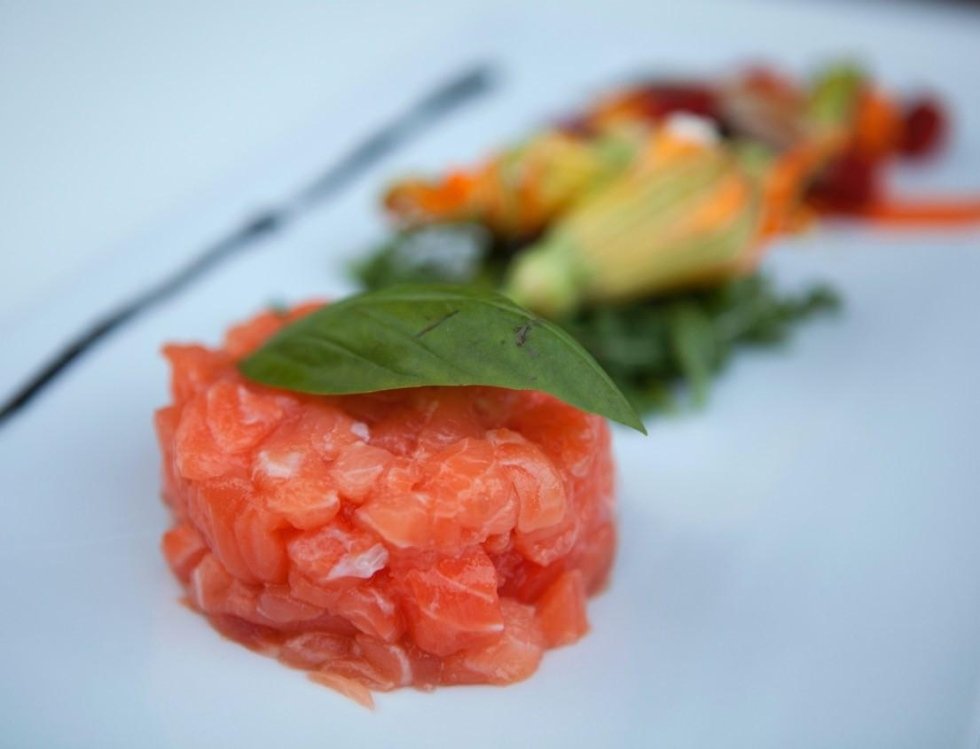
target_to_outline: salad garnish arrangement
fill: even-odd
[[[947,115],[934,96],[901,100],[885,92],[869,75],[848,61],[828,66],[808,81],[795,81],[774,70],[760,67],[720,80],[650,80],[603,96],[582,112],[546,128],[472,166],[429,178],[404,178],[390,184],[381,201],[396,233],[356,266],[356,276],[365,289],[412,281],[460,283],[495,288],[562,325],[594,355],[636,405],[647,410],[672,406],[682,382],[696,403],[704,403],[711,380],[741,347],[784,342],[799,322],[840,306],[835,290],[820,282],[796,294],[779,291],[760,265],[774,243],[832,217],[921,228],[980,224],[980,197],[914,200],[889,194],[886,168],[898,160],[922,160],[937,154],[948,136]]]

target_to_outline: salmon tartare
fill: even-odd
[[[279,329],[319,306],[311,303],[284,313],[266,312],[230,330],[221,348],[170,344],[163,349],[171,367],[172,403],[156,411],[156,427],[163,456],[163,495],[174,522],[161,541],[164,556],[186,591],[188,603],[226,636],[309,673],[313,679],[369,705],[373,690],[460,684],[509,684],[534,673],[546,649],[573,643],[587,632],[586,598],[604,586],[614,557],[613,472],[608,425],[602,417],[579,410],[543,393],[486,387],[427,387],[345,396],[311,396],[270,388],[245,379],[235,365]]]

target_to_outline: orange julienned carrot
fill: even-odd
[[[881,199],[861,211],[859,215],[871,221],[882,224],[898,226],[946,226],[950,227],[980,225],[980,197],[972,198],[933,199],[923,200],[891,199]]]

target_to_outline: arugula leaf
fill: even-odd
[[[702,308],[690,300],[681,300],[669,306],[667,310],[668,332],[672,352],[686,381],[690,387],[696,404],[701,405],[706,402],[712,373],[714,371],[718,345],[711,319]]]
[[[238,366],[246,377],[266,385],[311,394],[348,394],[416,387],[480,385],[547,392],[579,408],[602,415],[645,433],[642,421],[621,391],[589,353],[560,327],[529,312],[495,291],[474,287],[408,284],[353,296],[324,307],[286,327]]]
[[[726,282],[712,289],[680,292],[668,296],[582,310],[574,317],[559,322],[591,352],[637,407],[643,410],[670,410],[674,404],[673,394],[681,383],[689,388],[694,405],[704,405],[710,381],[719,374],[737,351],[748,346],[775,346],[784,343],[799,323],[815,315],[835,310],[841,305],[837,296],[828,286],[816,285],[798,294],[778,294],[764,275],[756,275]]]
[[[493,237],[486,227],[471,223],[458,223],[408,230],[397,235],[364,260],[354,265],[353,273],[367,289],[373,289],[400,283],[426,282],[431,283],[476,283],[493,287],[497,285],[497,279],[488,277],[486,270],[493,247]]]

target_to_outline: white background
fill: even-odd
[[[219,637],[175,600],[178,591],[156,548],[166,515],[156,498],[158,459],[149,424],[153,407],[166,399],[159,342],[176,337],[213,341],[230,321],[271,300],[343,291],[339,264],[379,231],[374,200],[379,183],[395,171],[473,156],[644,62],[717,68],[761,51],[801,68],[841,51],[862,50],[888,83],[902,89],[938,81],[954,100],[959,131],[945,159],[899,176],[911,187],[976,189],[980,173],[980,101],[976,97],[980,19],[960,9],[890,4],[725,3],[714,6],[608,2],[534,16],[540,26],[519,28],[523,14],[472,27],[476,5],[207,6],[15,6],[1,2],[2,146],[3,301],[21,322],[1,329],[0,385],[9,389],[81,320],[175,266],[261,201],[286,193],[410,102],[477,47],[507,68],[507,84],[380,163],[341,196],[108,339],[0,432],[0,602],[0,745],[126,747],[391,745],[408,746],[595,746],[876,748],[977,747],[980,662],[980,463],[976,461],[980,322],[975,310],[980,251],[976,233],[908,234],[829,228],[775,247],[768,265],[785,287],[826,276],[849,301],[843,317],[807,326],[787,351],[744,355],[718,384],[706,414],[651,422],[650,438],[616,432],[622,543],[612,587],[589,607],[595,631],[576,647],[549,653],[536,677],[515,687],[386,694],[374,715]],[[116,251],[91,274],[71,271]]]
[[[478,0],[295,2],[203,2],[172,0],[167,2],[4,0],[0,2],[0,327],[73,278],[94,259],[124,247],[157,222],[179,213],[206,192],[217,188],[243,165],[287,138],[366,81],[373,81],[407,58],[424,55],[452,29],[495,3]]]

